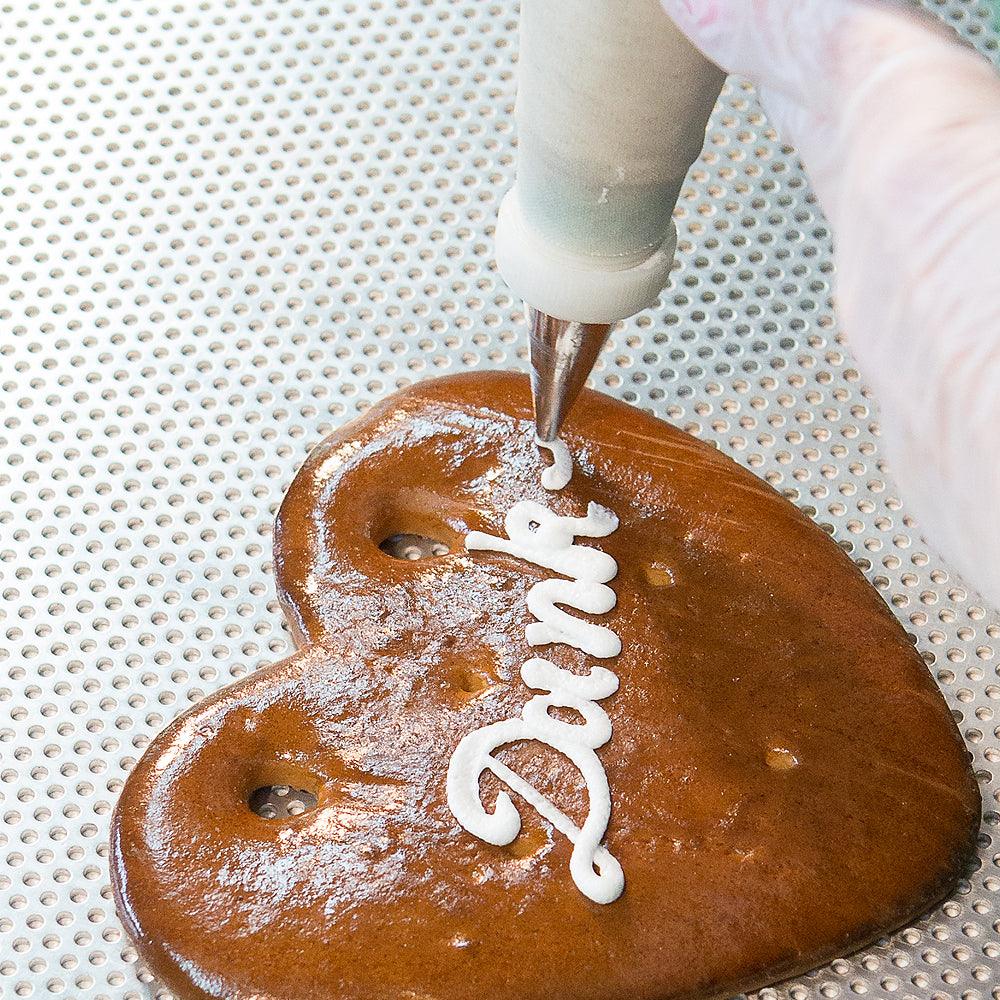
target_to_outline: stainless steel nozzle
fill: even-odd
[[[531,380],[537,436],[541,441],[550,442],[558,436],[565,417],[591,372],[610,332],[611,324],[591,324],[562,320],[529,307]]]

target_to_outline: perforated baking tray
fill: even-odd
[[[524,317],[493,268],[492,228],[499,198],[511,181],[516,9],[508,0],[168,0],[8,0],[0,18],[0,997],[165,998],[166,994],[141,967],[113,912],[106,862],[109,815],[128,769],[166,721],[204,694],[290,651],[270,579],[270,525],[282,492],[312,443],[398,386],[432,375],[469,368],[526,368]],[[795,158],[770,132],[747,85],[729,82],[678,209],[679,269],[660,306],[616,331],[593,383],[710,440],[783,491],[836,537],[896,611],[936,676],[975,757],[986,801],[979,860],[953,898],[919,923],[861,954],[764,994],[797,999],[848,996],[979,999],[1000,998],[1000,856],[994,843],[999,781],[1000,620],[926,547],[884,469],[873,402],[839,337],[830,302],[830,236]],[[994,59],[999,49],[985,1],[942,0],[930,6]]]

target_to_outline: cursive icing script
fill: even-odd
[[[595,751],[610,740],[613,726],[605,710],[596,703],[618,690],[619,678],[609,669],[594,665],[586,676],[574,674],[545,659],[532,658],[519,671],[526,686],[537,691],[524,706],[519,717],[486,726],[465,736],[451,756],[447,779],[447,798],[450,809],[464,829],[486,842],[500,846],[513,842],[521,829],[521,818],[508,793],[499,792],[493,813],[486,811],[480,797],[480,777],[488,769],[573,843],[569,872],[580,891],[596,903],[607,904],[617,899],[625,888],[622,867],[602,843],[612,809],[608,777]],[[540,581],[530,589],[526,604],[537,621],[526,626],[526,637],[531,646],[562,642],[600,659],[617,656],[622,642],[611,629],[578,618],[557,605],[592,614],[605,614],[616,605],[616,593],[607,585],[619,570],[615,559],[601,550],[576,544],[576,537],[603,538],[618,528],[616,514],[592,502],[585,518],[557,516],[541,504],[522,500],[505,517],[506,539],[475,531],[466,536],[466,549],[504,552],[569,578]],[[492,755],[505,744],[527,740],[540,741],[570,759],[582,776],[588,792],[588,814],[581,829],[531,784]],[[573,709],[584,719],[583,723],[568,723],[549,716],[551,707]],[[572,467],[568,452],[562,444],[552,453],[557,465]],[[559,489],[570,479],[560,467]],[[542,483],[551,490],[553,476]]]

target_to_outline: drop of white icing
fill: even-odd
[[[602,905],[618,900],[625,886],[621,865],[602,843],[612,809],[608,777],[595,751],[612,737],[612,724],[605,710],[596,703],[617,691],[620,681],[613,671],[595,665],[587,676],[574,674],[545,659],[534,658],[522,665],[521,676],[526,685],[538,692],[523,707],[520,716],[483,727],[466,735],[453,753],[447,775],[447,801],[452,812],[465,829],[486,842],[500,846],[511,843],[520,832],[521,818],[507,792],[498,793],[493,813],[487,812],[480,798],[480,777],[487,769],[574,843],[569,871],[580,892]],[[615,608],[616,594],[607,584],[617,575],[617,563],[607,552],[574,543],[577,537],[604,538],[619,527],[614,513],[592,502],[585,518],[559,517],[540,504],[525,500],[515,505],[504,520],[508,538],[473,531],[466,537],[467,550],[504,552],[570,578],[536,582],[529,592],[526,604],[537,621],[526,626],[526,638],[531,645],[564,643],[599,658],[617,656],[622,644],[613,630],[573,616],[562,607],[571,607],[588,614],[603,614]],[[532,785],[491,754],[506,744],[530,740],[541,742],[567,757],[581,773],[588,793],[588,814],[581,829]],[[542,473],[543,487],[560,490],[572,476],[572,459],[563,442],[538,443],[553,454],[554,463]],[[583,723],[568,723],[548,715],[552,707],[572,709],[584,719]]]
[[[569,450],[565,443],[558,439],[546,443],[536,436],[536,445],[550,452],[554,463],[542,472],[541,481],[544,488],[553,491],[558,491],[564,488],[569,482],[572,476],[572,460]]]

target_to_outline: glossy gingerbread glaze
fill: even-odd
[[[582,394],[565,431],[578,465],[571,485],[555,496],[538,485],[544,458],[531,441],[528,381],[510,374],[476,374],[426,382],[396,395],[321,443],[298,473],[279,512],[275,537],[276,582],[301,651],[212,696],[183,715],[154,741],[127,782],[113,820],[112,871],[118,907],[146,962],[183,1000],[465,1000],[474,993],[496,1000],[658,1000],[731,995],[810,968],[918,915],[947,892],[971,852],[979,815],[979,794],[950,712],[899,625],[838,546],[773,490],[718,452],[653,418],[591,391]],[[599,752],[610,781],[614,806],[606,841],[626,872],[625,894],[607,907],[586,900],[568,874],[569,843],[520,801],[523,832],[508,848],[486,845],[460,828],[445,803],[445,775],[452,750],[471,729],[517,715],[529,695],[517,670],[534,651],[524,641],[526,590],[549,572],[501,554],[463,552],[462,539],[471,528],[501,534],[504,513],[525,497],[577,515],[594,499],[617,512],[622,527],[599,545],[619,562],[617,609],[602,618],[624,641],[623,654],[607,663],[622,680],[618,693],[604,701],[615,735]],[[534,744],[518,744],[497,754],[580,824],[585,808],[579,775],[563,758]],[[317,808],[287,820],[263,820],[246,805],[254,788],[282,782],[317,793]],[[393,559],[377,546],[400,531],[447,542],[451,554],[415,562]],[[543,651],[558,664],[584,670],[592,660],[560,645]],[[490,774],[482,782],[487,804],[498,788]]]

